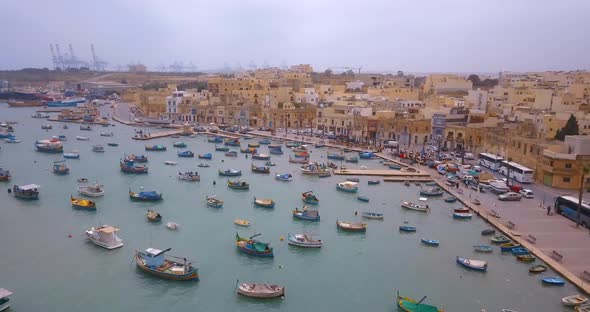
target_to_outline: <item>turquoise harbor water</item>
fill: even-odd
[[[53,123],[54,130],[40,130],[45,120],[29,118],[34,109],[14,109],[0,103],[0,121],[16,120],[15,134],[23,143],[15,144],[0,143],[0,166],[12,170],[12,182],[0,184],[4,190],[0,194],[0,286],[15,291],[13,311],[158,311],[394,311],[394,290],[419,299],[426,294],[428,302],[450,311],[498,311],[502,308],[524,311],[568,311],[560,303],[561,297],[578,292],[570,283],[558,288],[541,286],[540,277],[557,275],[550,271],[540,275],[529,275],[527,264],[517,262],[514,256],[500,253],[497,246],[492,254],[479,254],[473,251],[473,245],[490,242],[479,232],[488,226],[478,218],[468,221],[452,220],[450,209],[458,204],[447,204],[441,198],[427,201],[433,211],[427,214],[401,209],[400,200],[417,201],[419,187],[393,183],[367,186],[368,177],[361,177],[359,194],[370,197],[369,204],[354,200],[355,195],[336,191],[335,184],[345,179],[337,176],[322,179],[300,175],[297,164],[288,164],[289,149],[281,156],[272,155],[272,172],[290,172],[295,176],[292,182],[277,182],[272,175],[250,173],[251,159],[226,157],[203,137],[175,139],[170,138],[141,142],[130,140],[134,129],[120,125],[108,128],[94,127],[94,131],[80,131],[76,124],[63,131],[61,123]],[[193,283],[162,280],[137,271],[132,261],[134,249],[172,247],[171,254],[198,261],[201,281]],[[58,134],[66,134],[65,151],[80,150],[80,160],[66,160],[72,172],[66,176],[56,176],[48,170],[54,162],[63,156],[34,152],[34,139],[44,139]],[[87,212],[71,209],[69,195],[75,194],[79,176],[105,184],[106,196],[96,199],[98,211]],[[267,301],[257,301],[235,295],[234,285],[238,281],[263,281],[286,285],[286,298]],[[125,246],[110,252],[86,241],[82,232],[100,223],[118,226]],[[234,239],[237,231],[243,236],[261,232],[260,239],[274,245],[274,260],[254,257],[237,252]],[[312,189],[319,198],[321,221],[316,223],[293,220],[291,210],[302,205],[300,193]],[[367,234],[344,233],[336,230],[335,219],[359,221],[361,211],[384,212],[385,221],[368,220]],[[120,172],[118,162],[124,153],[147,154],[149,175],[128,175]],[[325,242],[320,250],[303,249],[287,245],[280,237],[310,231]],[[217,172],[218,168],[240,168],[251,187],[249,191],[229,190]],[[40,201],[20,201],[5,191],[13,184],[37,183],[41,186]],[[164,201],[157,203],[130,202],[127,192],[141,187],[164,192]],[[177,157],[171,142],[183,140],[194,153],[214,153],[212,161]],[[468,271],[454,263],[456,256],[487,260],[490,265],[486,273]],[[253,196],[274,198],[278,203],[274,209],[254,208]],[[176,176],[180,169],[200,172],[202,182],[179,181]],[[226,202],[221,209],[207,208],[204,197],[213,193]],[[159,225],[147,223],[145,213],[148,208],[160,211],[164,222]],[[397,227],[405,221],[418,227],[417,234],[401,234]],[[145,143],[167,145],[167,152],[144,152]],[[440,248],[427,247],[420,244],[420,237],[441,240]],[[312,149],[312,160],[324,162],[327,149]],[[361,161],[347,166],[381,167],[378,160]],[[249,219],[253,224],[248,228],[236,227],[232,221],[237,218]],[[179,231],[169,231],[163,224],[172,220],[180,224]],[[106,153],[92,153],[92,144],[104,144]],[[89,136],[91,141],[75,141],[75,135]],[[177,160],[178,166],[164,166],[164,160]],[[106,131],[116,133],[112,139],[98,135]],[[210,162],[211,168],[197,168],[199,162]],[[112,141],[119,142],[118,148],[105,145]]]

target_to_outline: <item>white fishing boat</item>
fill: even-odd
[[[0,288],[0,311],[3,311],[7,309],[11,306],[12,302],[10,298],[9,298],[13,293],[10,291],[4,288]]]
[[[95,145],[93,146],[93,150],[94,152],[98,152],[100,153],[105,152],[105,150],[103,146],[101,145]]]
[[[179,229],[178,228],[178,224],[175,222],[167,222],[165,225],[168,229],[173,230]]]
[[[76,139],[82,141],[88,141],[89,139],[89,137],[83,136],[76,136]]]
[[[499,194],[505,193],[510,191],[510,188],[507,186],[505,181],[501,180],[492,180],[487,183],[489,184],[492,191]]]
[[[115,135],[111,132],[112,133],[107,133],[104,132],[100,133],[100,136],[107,137],[111,137]]]
[[[90,197],[100,197],[104,195],[104,190],[103,185],[96,183],[92,185],[82,186],[81,186],[77,188],[79,194]]]
[[[172,161],[169,160],[164,162],[166,165],[177,165],[177,162],[176,161]]]
[[[90,241],[99,246],[110,250],[118,248],[123,246],[123,241],[115,234],[119,229],[109,225],[103,225],[98,227],[93,227],[86,231],[86,235]]]
[[[303,234],[298,234],[292,235],[288,234],[288,244],[291,245],[302,247],[311,248],[321,248],[323,243],[322,240],[317,240],[312,238],[311,235]]]
[[[588,302],[588,298],[584,296],[575,294],[577,295],[575,295],[567,296],[563,298],[562,299],[562,303],[567,306],[569,307],[573,307],[584,304]]]
[[[415,203],[404,201],[402,201],[401,206],[401,207],[412,210],[424,212],[429,212],[430,210],[429,206],[427,205],[422,206]]]
[[[248,297],[259,298],[272,298],[284,296],[284,287],[277,285],[271,285],[264,283],[238,283],[237,288],[237,293]]]

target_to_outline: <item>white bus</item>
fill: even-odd
[[[533,170],[523,166],[517,163],[513,162],[502,161],[498,170],[498,172],[504,175],[509,179],[515,180],[521,183],[532,183],[534,178],[533,175]],[[510,175],[508,177],[508,171]]]
[[[480,153],[479,156],[479,161],[478,161],[480,166],[488,168],[494,171],[498,170],[500,168],[500,164],[504,159],[503,157],[497,156],[493,154],[485,153]]]

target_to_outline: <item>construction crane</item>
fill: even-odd
[[[65,70],[65,62],[64,58],[61,53],[60,49],[59,44],[55,44],[56,51],[57,55],[57,59],[59,64],[59,68],[63,70],[64,68]]]
[[[356,71],[359,75],[363,66],[359,66],[361,67],[331,67],[326,70],[337,71],[338,69],[338,71],[342,70],[343,71],[347,71],[351,70]]]
[[[57,58],[55,53],[53,44],[50,43],[49,46],[50,49],[53,66],[54,69],[58,69],[60,67],[59,64],[58,58]]]
[[[107,63],[98,58],[95,52],[95,49],[93,44],[90,45],[92,57],[92,68],[97,71],[105,71],[105,69],[107,65]]]

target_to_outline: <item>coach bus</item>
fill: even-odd
[[[488,168],[494,171],[498,170],[500,166],[501,161],[505,160],[502,157],[487,153],[480,153],[479,156],[479,161],[478,161],[480,166]]]
[[[556,198],[554,206],[554,211],[574,221],[577,221],[578,198],[577,197],[565,195],[566,196],[560,196]],[[580,218],[580,224],[587,228],[590,228],[590,203],[583,200],[582,203]]]
[[[534,179],[533,170],[523,166],[517,163],[513,162],[502,161],[499,167],[498,172],[504,175],[509,179],[517,181],[521,183],[532,183]]]

